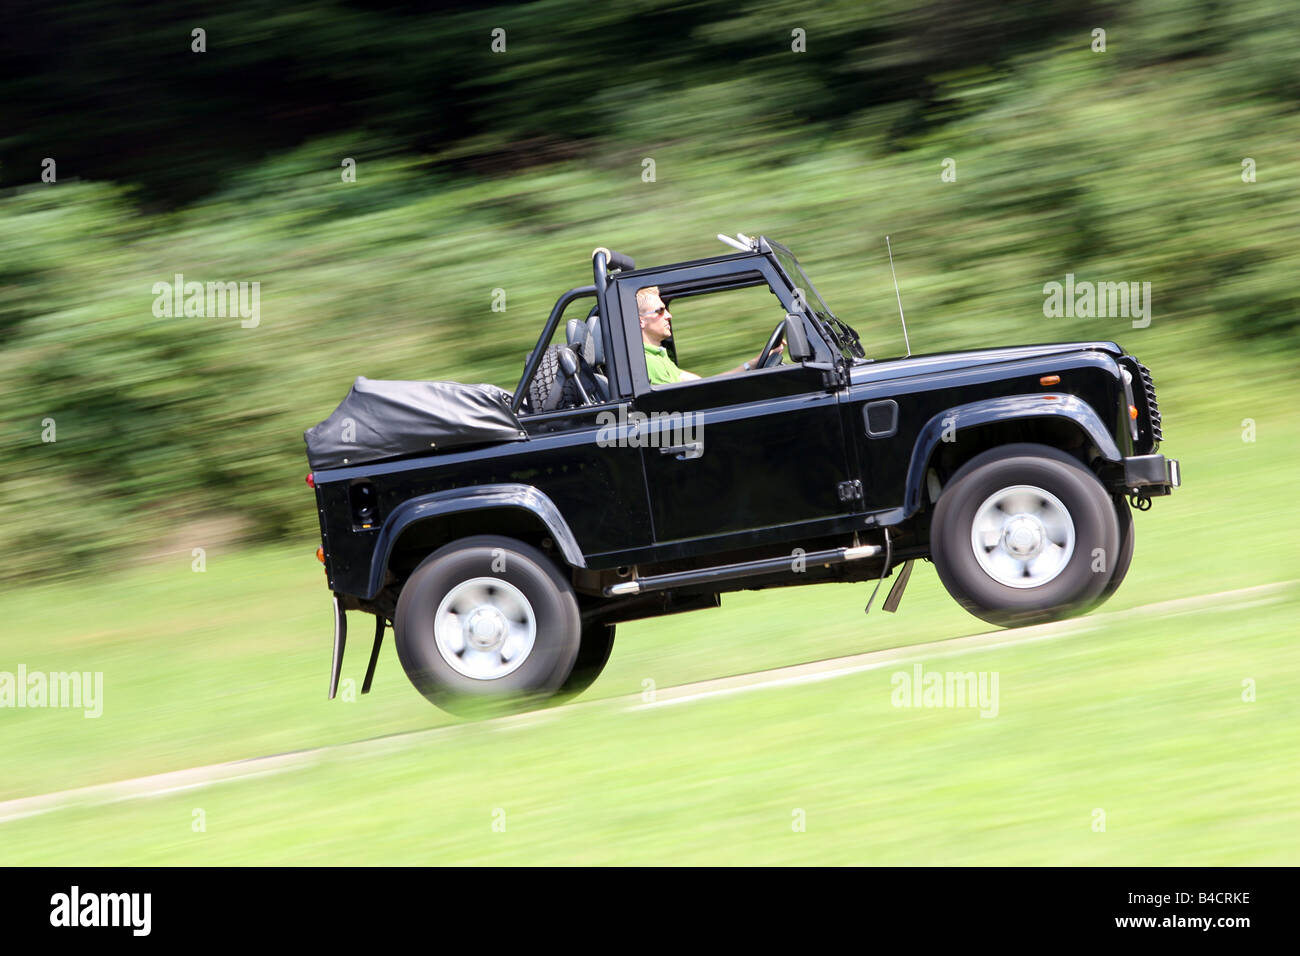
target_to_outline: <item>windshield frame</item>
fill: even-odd
[[[835,315],[823,298],[791,250],[781,243],[763,235],[760,239],[778,269],[790,284],[807,313],[847,362],[867,358],[857,331]]]

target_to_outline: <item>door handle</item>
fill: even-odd
[[[693,441],[682,445],[662,446],[658,449],[661,455],[675,455],[677,460],[683,461],[701,458],[704,449],[702,441]]]

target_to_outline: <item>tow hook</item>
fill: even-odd
[[[1144,493],[1136,490],[1129,493],[1128,497],[1130,505],[1136,510],[1141,511],[1149,510],[1152,506],[1152,501],[1150,497]]]

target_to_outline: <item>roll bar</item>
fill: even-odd
[[[609,284],[608,270],[612,268],[619,271],[629,271],[635,268],[635,262],[631,257],[602,247],[598,247],[592,252],[594,284],[600,314],[607,317],[613,314],[607,307],[606,295]]]
[[[597,296],[599,303],[604,301],[596,286],[584,286],[570,289],[560,296],[550,314],[535,348],[529,357],[525,369],[513,396],[511,404],[511,412],[517,414],[527,388],[539,366],[546,348],[550,341],[567,306],[577,299],[588,296]]]
[[[606,293],[610,283],[609,270],[628,271],[635,269],[635,262],[631,257],[599,246],[592,252],[594,285],[573,288],[561,295],[553,308],[516,388],[511,403],[511,412],[517,414],[527,389],[539,366],[546,348],[554,334],[560,319],[569,304],[579,298],[593,295],[597,301],[596,308],[601,316],[609,316],[613,314],[607,307]]]

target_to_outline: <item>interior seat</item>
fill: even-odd
[[[589,394],[599,401],[609,401],[610,389],[605,364],[605,355],[599,318],[594,309],[586,321],[571,318],[566,325],[566,339],[569,346],[573,348],[580,361],[580,374]]]

